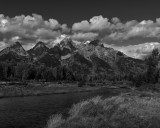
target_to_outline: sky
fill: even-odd
[[[52,47],[56,38],[63,34],[69,35],[74,40],[83,42],[89,40],[99,39],[109,47],[112,47],[123,52],[132,57],[140,58],[151,52],[155,48],[159,48],[160,36],[160,1],[150,0],[86,0],[21,0],[1,0],[0,9],[0,50],[6,47],[16,40],[20,40],[25,49],[29,49],[34,46],[37,41],[40,40],[44,41],[48,47]]]

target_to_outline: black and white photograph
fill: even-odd
[[[0,0],[0,128],[160,128],[160,1],[152,0]]]

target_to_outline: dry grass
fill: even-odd
[[[151,93],[143,92],[145,93],[137,93],[133,92],[135,93],[122,94],[124,95],[116,96],[111,98],[103,99],[100,97],[93,98],[88,100],[84,101],[72,106],[71,110],[69,112],[70,115],[66,120],[62,119],[62,116],[55,117],[55,116],[48,121],[47,128],[160,128],[160,98],[158,95]]]
[[[61,114],[58,114],[51,116],[47,123],[47,127],[51,128],[52,126],[57,127],[59,127],[64,120],[62,119],[62,115]]]
[[[42,83],[30,83],[30,84],[26,86],[22,85],[13,85],[7,86],[9,85],[4,86],[0,85],[0,98],[7,97],[13,97],[30,96],[35,96],[44,95],[57,94],[61,94],[77,92],[85,92],[94,91],[99,89],[102,87],[84,87],[80,88],[75,84],[69,86],[69,85],[64,86],[62,85],[54,85],[54,83],[51,85],[52,84],[46,85]]]

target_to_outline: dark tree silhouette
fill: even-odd
[[[147,75],[146,73],[147,77],[147,82],[150,83],[154,83],[158,82],[159,75],[158,64],[160,59],[159,50],[158,49],[154,49],[152,52],[152,54],[145,60],[147,65]]]

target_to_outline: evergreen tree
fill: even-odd
[[[22,62],[21,62],[17,64],[15,68],[15,78],[19,80],[22,80],[22,78],[24,74],[23,74],[25,69],[27,65],[26,63]]]
[[[0,80],[5,80],[5,72],[4,74],[5,68],[3,63],[0,63]]]
[[[146,59],[147,69],[147,75],[146,73],[147,77],[147,82],[150,83],[154,83],[158,82],[159,74],[158,65],[160,58],[159,54],[159,50],[158,49],[154,49],[152,52],[151,56],[150,56]]]

